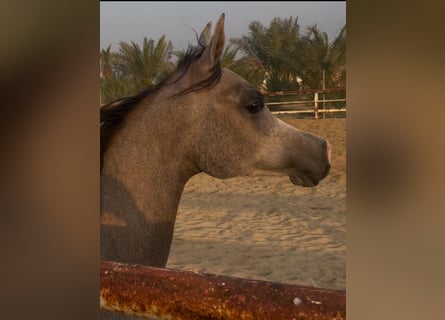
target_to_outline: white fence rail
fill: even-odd
[[[319,94],[329,93],[334,92],[345,92],[345,88],[329,88],[331,89],[319,90],[303,90],[283,92],[272,92],[263,94],[266,96],[283,96],[309,94],[313,94],[314,98],[313,100],[299,100],[291,101],[269,102],[265,103],[268,107],[281,106],[285,106],[306,105],[311,104],[314,106],[310,109],[298,110],[293,109],[272,111],[273,114],[308,114],[313,113],[315,119],[319,119],[319,114],[346,112],[346,107],[339,108],[325,108],[326,103],[339,102],[345,102],[345,107],[346,105],[346,99],[319,99]],[[324,107],[320,108],[320,104]]]

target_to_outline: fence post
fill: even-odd
[[[314,95],[314,115],[315,119],[319,119],[318,110],[318,92],[315,92]]]

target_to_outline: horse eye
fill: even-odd
[[[256,101],[250,104],[246,107],[249,112],[253,114],[255,114],[261,111],[264,107],[264,103],[261,101]]]

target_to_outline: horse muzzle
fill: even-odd
[[[290,181],[295,185],[300,185],[304,187],[313,187],[318,185],[321,180],[325,178],[328,174],[330,170],[331,164],[331,160],[332,146],[326,141],[325,155],[323,157],[323,164],[317,167],[317,169],[309,170],[296,170],[289,175]]]

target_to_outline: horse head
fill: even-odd
[[[182,148],[187,151],[187,157],[199,172],[203,172],[218,178],[225,178],[252,175],[268,171],[288,175],[293,185],[314,186],[327,175],[330,167],[330,158],[331,148],[328,142],[322,138],[299,130],[286,124],[271,113],[265,105],[263,94],[242,78],[229,70],[221,67],[221,57],[225,42],[224,13],[219,19],[211,36],[211,22],[207,24],[199,37],[198,46],[192,48],[186,61],[181,61],[177,70],[166,82],[165,91],[171,106],[175,106],[186,124],[182,125]]]

